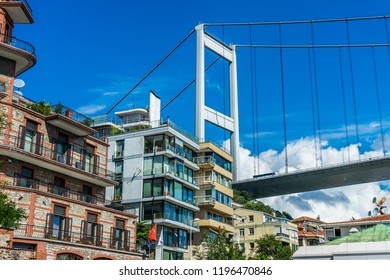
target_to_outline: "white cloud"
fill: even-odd
[[[95,105],[91,104],[91,105],[82,106],[77,109],[77,113],[78,112],[82,114],[91,115],[89,114],[94,114],[106,108],[106,105]]]
[[[390,189],[385,190],[381,188],[379,183],[369,183],[345,187],[281,196],[261,199],[261,201],[272,206],[275,209],[288,212],[294,217],[304,216],[310,216],[314,218],[320,215],[321,219],[328,222],[348,220],[352,218],[368,217],[368,211],[372,210],[375,205],[370,201],[374,196],[379,197],[390,197]],[[272,172],[280,173],[284,173],[285,169],[285,150],[280,152],[273,150],[268,150],[263,152],[256,156],[251,155],[250,150],[240,147],[240,179],[252,178],[254,174],[254,166],[257,170],[256,174],[260,174]],[[316,146],[314,140],[310,138],[303,138],[287,144],[289,171],[306,169],[315,167],[320,164],[320,155],[318,146],[316,154]],[[321,144],[321,152],[323,165],[327,165],[355,160],[359,158],[359,152],[358,145],[354,144],[347,147],[343,147],[339,149],[330,146],[324,140]],[[378,149],[360,154],[360,158],[378,157],[383,155],[378,143],[381,139],[374,141],[372,146]],[[390,136],[386,134],[385,142],[390,144]],[[387,184],[383,181],[382,186]],[[256,159],[256,166],[253,165]]]

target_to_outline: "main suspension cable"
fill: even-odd
[[[161,61],[160,61],[150,70],[130,89],[125,95],[121,97],[119,101],[118,101],[107,111],[107,115],[115,108],[132,92],[147,78],[167,59],[169,57],[195,32],[195,29],[192,29],[190,33],[185,36],[166,56],[165,55]]]

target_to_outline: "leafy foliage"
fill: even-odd
[[[43,101],[41,101],[37,103],[31,103],[27,105],[27,109],[28,108],[32,110],[45,116],[49,116],[52,111],[52,108],[50,104],[51,103],[46,103]]]
[[[251,259],[262,260],[288,260],[292,259],[293,253],[289,246],[284,246],[281,241],[277,239],[274,235],[269,234],[260,238],[255,241],[256,245],[256,255]]]
[[[0,227],[8,229],[16,228],[19,223],[22,219],[26,218],[26,214],[24,209],[17,207],[14,202],[9,199],[7,194],[3,192],[2,188],[8,185],[6,181],[0,181]],[[11,124],[7,121],[7,117],[4,111],[0,111],[0,132]],[[2,166],[4,161],[0,161],[0,169]]]
[[[149,234],[152,226],[151,224],[145,224],[145,221],[141,221],[137,223],[137,228],[136,243],[139,244],[144,244],[148,239]]]
[[[0,133],[6,128],[10,126],[11,124],[11,123],[7,121],[7,115],[3,109],[1,107],[0,109]]]
[[[0,190],[0,227],[2,228],[11,229],[16,228],[22,219],[26,218],[26,214],[24,209],[17,207],[14,202],[9,199],[7,194],[6,194]],[[3,182],[2,185],[4,184]]]
[[[194,255],[196,259],[203,260],[244,260],[245,258],[242,251],[240,247],[237,243],[232,241],[228,236],[226,230],[221,229],[219,233],[215,236],[207,235],[204,236],[202,242],[194,251]]]
[[[291,215],[288,213],[284,211],[282,212],[275,210],[271,207],[270,206],[265,204],[260,201],[255,200],[251,197],[247,191],[244,191],[234,190],[234,201],[243,205],[244,208],[252,210],[264,212],[272,215],[274,212],[277,217],[287,218],[288,219],[293,219]]]

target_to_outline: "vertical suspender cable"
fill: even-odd
[[[373,64],[375,81],[375,85],[377,101],[378,112],[380,121],[380,125],[381,137],[383,153],[384,157],[386,155],[385,144],[384,138],[383,125],[381,109],[381,105],[379,93],[378,76],[377,70],[376,59],[375,51],[373,46],[371,46],[373,60]]]
[[[352,61],[351,47],[348,47],[349,61],[350,70],[351,84],[352,94],[353,104],[355,123],[355,127],[357,143],[358,157],[359,161],[360,159],[360,150],[359,146],[360,144],[360,140],[358,126],[357,112],[356,103],[356,98],[354,80],[353,64]],[[346,22],[347,44],[350,46],[350,41],[349,22],[347,17]]]
[[[285,172],[288,173],[288,156],[287,137],[286,118],[285,97],[285,91],[284,76],[283,57],[282,38],[281,25],[279,22],[279,41],[280,49],[279,47],[280,59],[281,80],[282,88],[282,99],[283,119],[283,125],[285,152]]]
[[[253,163],[254,175],[256,175],[258,170],[257,165],[258,150],[257,149],[257,140],[258,134],[256,130],[257,117],[255,113],[256,109],[255,87],[254,80],[254,48],[250,48],[250,57],[251,79],[251,85],[252,117],[252,126],[253,136],[252,140],[254,157],[253,159]],[[249,25],[250,37],[250,44],[251,46],[253,42],[252,39],[252,27],[253,26]]]
[[[308,55],[309,65],[310,85],[310,91],[312,107],[312,120],[313,132],[313,136],[315,152],[315,161],[316,167],[318,167],[318,163],[317,146],[317,138],[315,116],[315,103],[313,91],[313,87],[312,60],[311,56],[312,56],[311,52],[311,48],[308,48]]]
[[[341,50],[341,47],[338,48],[339,55],[340,75],[341,87],[343,102],[344,117],[345,127],[347,150],[348,158],[348,162],[350,162],[350,145],[349,141],[348,122],[347,117],[346,102],[345,91],[344,78],[344,74]]]
[[[314,30],[313,23],[311,20],[310,24],[311,30],[311,37],[313,49],[313,68],[315,88],[316,105],[317,117],[318,138],[319,143],[318,144],[319,153],[320,157],[320,166],[324,165],[323,164],[322,155],[322,148],[321,143],[322,145],[320,119],[319,101],[318,88],[317,73],[316,56],[316,52],[314,46]]]

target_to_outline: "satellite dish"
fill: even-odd
[[[378,208],[374,208],[373,211],[373,215],[375,216],[379,213],[379,209]]]
[[[378,205],[379,207],[383,205],[386,201],[386,198],[385,197],[381,197],[383,198],[377,203],[377,207]]]
[[[18,95],[23,96],[22,92],[18,91],[14,91],[14,93]]]
[[[24,81],[20,79],[15,79],[14,82],[14,86],[19,89],[25,87],[26,85]]]
[[[377,198],[375,196],[374,198],[373,196],[372,203],[376,203]]]
[[[370,210],[368,213],[369,218],[372,214],[372,212]]]

